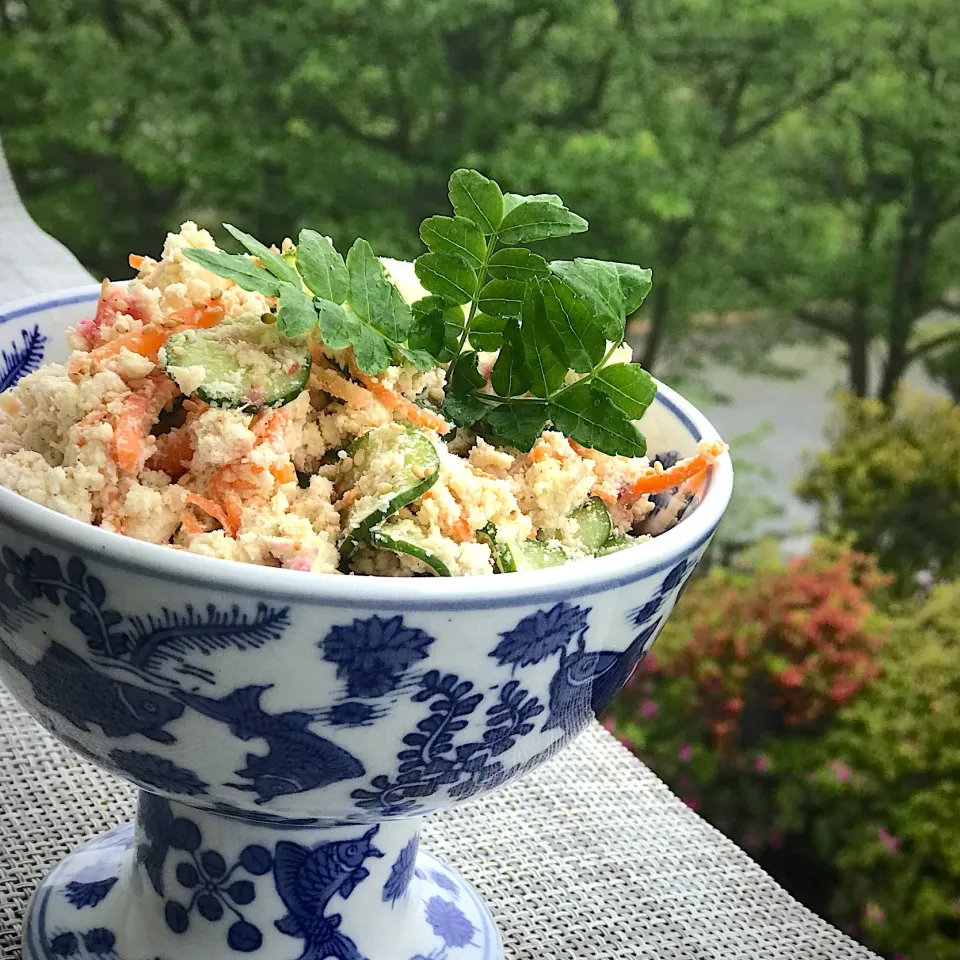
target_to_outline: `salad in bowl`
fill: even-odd
[[[692,457],[648,448],[637,424],[655,397],[658,384],[632,359],[624,328],[651,288],[651,271],[628,264],[585,259],[550,262],[529,248],[537,241],[582,232],[588,225],[553,195],[514,196],[474,170],[457,170],[449,180],[454,216],[430,216],[419,229],[428,251],[411,264],[379,257],[359,238],[343,258],[328,238],[309,228],[271,248],[227,224],[244,253],[222,252],[208,232],[189,222],[167,237],[159,258],[130,255],[136,278],[123,284],[104,281],[94,314],[70,328],[67,362],[46,364],[0,395],[0,485],[67,516],[139,540],[209,557],[315,573],[387,576],[480,576],[542,569],[633,548],[668,530],[696,505],[708,466],[726,450],[721,440],[703,440]]]

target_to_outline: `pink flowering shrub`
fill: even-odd
[[[879,653],[886,635],[886,623],[870,598],[886,584],[869,557],[822,540],[808,556],[786,563],[764,550],[735,570],[718,569],[691,584],[651,655],[612,707],[618,732],[691,806],[696,805],[723,830],[753,851],[782,844],[783,827],[775,810],[777,775],[783,763],[793,764],[790,745],[822,731],[838,710],[874,681],[879,672]]]
[[[918,610],[900,619],[882,660],[883,675],[870,690],[842,710],[833,729],[822,739],[818,753],[821,761],[804,782],[783,790],[783,813],[810,839],[818,856],[834,870],[837,880],[826,910],[836,922],[858,922],[861,937],[885,956],[900,956],[906,960],[960,960],[960,581],[938,587]]]

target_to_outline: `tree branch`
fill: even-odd
[[[741,129],[732,133],[722,146],[727,147],[738,146],[752,139],[772,126],[789,112],[803,106],[809,106],[821,99],[838,83],[850,77],[857,64],[857,60],[842,66],[836,66],[829,76],[817,84],[785,100]]]
[[[948,346],[954,343],[960,343],[960,326],[956,329],[949,331],[925,341],[908,351],[909,363],[928,355],[943,347]]]
[[[837,317],[831,317],[807,307],[789,307],[782,308],[801,321],[814,328],[846,341],[850,337],[850,332],[846,324]],[[757,274],[748,272],[743,274],[744,280],[757,291],[775,300],[770,283],[763,277]]]

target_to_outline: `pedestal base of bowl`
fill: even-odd
[[[297,828],[239,820],[142,794],[136,823],[122,824],[75,849],[44,879],[31,901],[24,925],[23,960],[239,960],[244,956],[267,960],[503,960],[500,939],[487,907],[457,872],[418,848],[419,820],[403,820],[366,825]]]

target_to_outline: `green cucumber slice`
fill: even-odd
[[[505,539],[498,542],[495,557],[500,573],[508,573],[542,569],[565,564],[571,558],[557,541],[519,540]]]
[[[360,498],[349,508],[339,546],[341,557],[348,558],[355,552],[358,542],[368,538],[373,528],[428,491],[439,478],[440,457],[432,439],[424,432],[411,427],[390,423],[367,432],[350,448],[351,466],[337,482],[340,495],[355,487],[360,487]],[[389,487],[382,493],[378,492],[382,486]]]
[[[311,366],[311,352],[304,338],[289,338],[282,335],[274,324],[266,323],[256,316],[222,321],[212,328],[184,331],[171,335],[160,354],[161,365],[165,372],[185,389],[213,406],[244,409],[251,411],[281,406],[294,400],[306,388]]]
[[[555,541],[519,540],[501,537],[493,523],[489,522],[475,534],[477,541],[485,544],[491,549],[496,573],[511,573],[525,570],[542,569],[566,563],[570,558],[562,546]]]
[[[592,497],[582,506],[573,511],[569,516],[578,523],[577,539],[586,553],[593,555],[604,546],[605,542],[611,537],[613,530],[609,512],[601,499]]]
[[[619,551],[632,546],[636,543],[636,539],[627,535],[618,533],[614,533],[609,536],[596,552],[596,557],[605,556]]]
[[[422,542],[422,535],[414,523],[407,521],[388,522],[371,531],[369,541],[375,547],[410,556],[422,561],[435,575],[443,577],[451,576],[450,570],[442,560]]]

